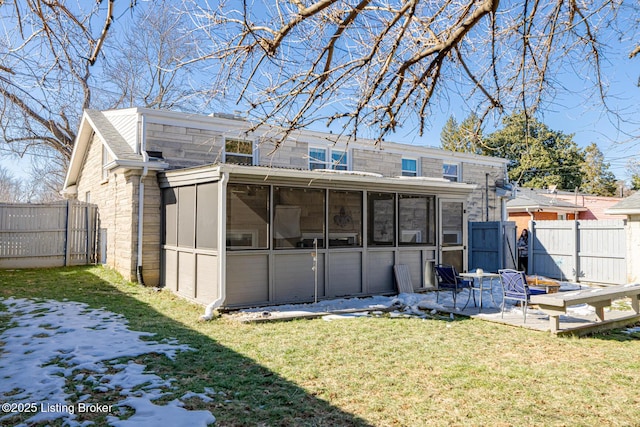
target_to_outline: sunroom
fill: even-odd
[[[389,177],[363,172],[314,170],[308,171],[222,164],[164,172],[159,177],[162,194],[162,284],[183,297],[214,307],[233,308],[315,300],[349,296],[397,293],[393,272],[394,264],[408,265],[416,292],[432,285],[432,264],[437,263],[453,264],[461,271],[466,268],[466,200],[476,186],[437,178],[411,177]]]

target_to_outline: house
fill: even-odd
[[[640,215],[640,192],[637,192],[632,195],[623,199],[619,202],[606,210],[606,214],[613,215],[621,215],[626,217],[626,257],[627,279],[628,283],[638,283],[640,280]]]
[[[507,160],[413,145],[386,142],[377,148],[372,140],[351,140],[325,132],[302,130],[292,134],[276,149],[280,129],[263,126],[253,130],[250,121],[228,114],[203,115],[138,108],[106,111],[87,110],[83,114],[64,186],[65,195],[99,206],[101,259],[130,279],[167,287],[182,296],[211,307],[235,307],[311,300],[319,298],[387,293],[395,291],[392,269],[394,264],[408,264],[416,290],[430,286],[432,264],[438,262],[453,264],[463,271],[467,266],[467,221],[501,221],[507,192],[498,185],[505,180]]]
[[[620,219],[620,216],[607,213],[607,209],[622,200],[621,198],[590,195],[553,189],[517,188],[515,197],[507,202],[506,207],[509,221],[514,221],[518,230],[526,229],[530,220],[572,220],[576,219],[587,220],[610,219]]]

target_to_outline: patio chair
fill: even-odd
[[[469,289],[469,295],[466,303],[463,309],[468,305],[472,293],[471,290],[473,284],[471,280],[462,279],[458,274],[454,266],[441,264],[435,266],[437,280],[436,303],[439,299],[439,294],[441,290],[447,290],[452,292],[454,305],[454,309],[456,308],[457,294],[464,289]],[[475,294],[474,296],[474,302],[475,300]]]
[[[527,284],[526,277],[524,272],[510,269],[502,269],[498,271],[503,291],[503,299],[501,307],[501,316],[504,317],[504,312],[506,300],[511,300],[522,303],[523,309],[523,320],[526,324],[526,317],[529,300],[531,295],[547,293],[544,289],[536,288],[530,288]]]

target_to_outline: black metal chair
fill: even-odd
[[[469,289],[469,295],[466,303],[463,309],[468,305],[472,293],[471,289],[473,285],[472,281],[460,277],[454,266],[441,264],[435,266],[435,270],[438,284],[437,288],[436,301],[437,303],[439,300],[439,294],[441,290],[451,291],[453,296],[454,308],[456,308],[457,294],[464,289]]]
[[[530,288],[527,283],[525,274],[524,272],[510,269],[502,269],[497,271],[499,273],[503,291],[503,299],[501,307],[501,316],[504,317],[504,312],[506,300],[510,300],[520,302],[523,307],[523,319],[526,324],[527,309],[531,295],[547,293],[545,289]]]

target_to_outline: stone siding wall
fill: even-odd
[[[369,150],[357,149],[353,149],[351,152],[352,158],[351,162],[353,171],[360,171],[378,173],[390,177],[401,175],[402,160],[402,156],[398,154],[386,153],[382,151],[373,149]]]
[[[131,203],[132,197],[132,190],[123,174],[110,173],[107,179],[103,179],[102,170],[103,170],[102,159],[103,148],[102,141],[94,135],[87,152],[84,167],[77,181],[77,196],[79,200],[84,201],[88,198],[91,203],[97,205],[99,218],[99,229],[107,229],[106,254],[101,254],[101,258],[106,255],[106,263],[122,274],[129,280],[135,279],[135,271],[131,272],[131,227],[135,226],[131,217],[133,208]]]
[[[442,178],[443,172],[443,162],[441,159],[421,158],[420,164],[421,174],[422,176],[436,178]]]
[[[287,140],[276,149],[275,144],[269,141],[264,141],[259,144],[259,156],[258,165],[264,166],[282,167],[300,169],[304,170],[309,168],[309,161],[308,156],[309,144],[301,141],[293,141]]]
[[[161,242],[162,234],[161,211],[161,192],[155,172],[149,172],[144,181],[143,242],[142,253],[143,277],[145,285],[150,286],[157,286],[160,282],[161,256]],[[137,245],[137,234],[134,239]]]
[[[140,171],[136,170],[125,172],[110,172],[107,179],[102,179],[102,142],[95,135],[89,146],[83,170],[77,182],[77,199],[86,202],[89,195],[90,202],[98,206],[99,228],[107,230],[106,254],[106,263],[130,281],[136,281],[138,222],[138,207]],[[145,200],[143,242],[143,272],[145,284],[155,286],[160,282],[160,242],[161,234],[160,193],[155,172],[150,172],[145,179]]]
[[[146,151],[159,151],[166,160],[175,168],[181,168],[221,162],[223,157],[224,139],[222,132],[195,128],[150,123],[146,124]]]
[[[462,163],[462,182],[477,185],[476,190],[468,197],[467,204],[468,220],[476,222],[483,221],[501,221],[501,200],[496,196],[495,185],[496,180],[504,178],[504,171],[502,168],[468,163]],[[487,180],[488,182],[488,219],[487,216]]]

